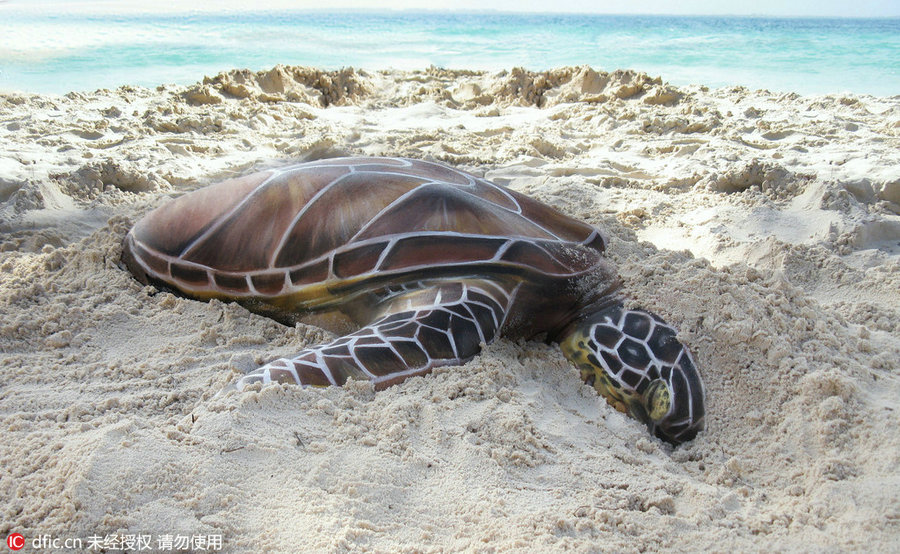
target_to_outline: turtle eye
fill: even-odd
[[[681,351],[675,363],[669,371],[665,372],[668,376],[668,388],[672,397],[672,405],[668,414],[655,425],[655,433],[661,438],[674,444],[678,444],[692,439],[705,427],[705,407],[704,388],[698,372],[689,351],[679,343]]]
[[[653,421],[659,421],[668,414],[672,406],[670,390],[663,380],[659,379],[655,379],[650,384],[645,391],[643,396],[649,419]]]

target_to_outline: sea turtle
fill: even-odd
[[[253,311],[287,323],[308,322],[336,332],[340,338],[270,362],[236,381],[235,388],[272,381],[310,386],[342,385],[348,379],[369,379],[379,389],[440,366],[463,364],[499,335],[530,338],[540,335],[559,343],[566,357],[580,370],[581,377],[616,408],[647,424],[651,432],[674,445],[692,439],[704,426],[704,388],[690,352],[676,338],[676,331],[656,316],[643,310],[624,309],[617,272],[602,255],[607,242],[598,230],[519,193],[457,169],[429,161],[394,158],[339,158],[320,160],[231,179],[188,193],[150,212],[131,229],[124,240],[123,263],[141,282],[165,285],[193,298],[235,300]]]

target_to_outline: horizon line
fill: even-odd
[[[34,2],[21,2],[17,0],[0,0],[0,11],[11,9],[26,12],[42,11],[49,5],[56,5],[62,13],[93,14],[119,14],[138,13],[150,15],[172,15],[198,13],[218,13],[224,15],[242,13],[289,12],[298,13],[400,13],[478,15],[544,15],[636,17],[714,17],[760,19],[836,19],[859,20],[881,20],[900,19],[900,11],[892,15],[862,15],[812,14],[794,13],[789,14],[755,13],[722,13],[700,12],[681,13],[669,12],[617,12],[569,10],[552,11],[540,10],[517,10],[493,8],[472,9],[468,8],[386,7],[342,7],[328,8],[285,6],[276,6],[256,8],[196,5],[192,7],[159,6],[148,9],[129,2],[110,3],[102,7],[99,2],[88,1],[81,4],[67,4],[59,0],[49,0]]]

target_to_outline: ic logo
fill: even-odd
[[[24,547],[25,539],[23,535],[19,533],[11,533],[7,538],[7,544],[10,549],[16,551],[20,550]]]

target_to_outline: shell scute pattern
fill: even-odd
[[[213,275],[215,284],[218,289],[230,294],[247,294],[249,291],[249,287],[245,275],[232,275],[221,273],[214,273]]]
[[[208,233],[233,211],[237,209],[272,176],[272,172],[262,172],[220,182],[214,187],[206,187],[177,198],[166,206],[166,210],[155,210],[149,214],[136,225],[133,232],[141,237],[142,242],[152,246],[158,252],[169,258],[178,258],[200,238]],[[174,228],[180,229],[178,233],[169,232]]]
[[[529,198],[466,173],[442,165],[407,159],[356,158],[331,161],[326,159],[228,181],[181,197],[161,215],[150,214],[145,222],[135,226],[131,236],[133,253],[150,276],[177,283],[186,293],[270,298],[301,294],[305,288],[327,282],[338,282],[433,270],[450,274],[477,266],[482,271],[500,270],[563,279],[591,271],[599,264],[605,242],[593,227],[569,218]],[[173,213],[194,223],[177,222]],[[167,228],[165,238],[153,230]],[[164,217],[172,220],[170,226],[158,220]],[[336,284],[328,290],[343,290]]]
[[[301,209],[295,211],[289,230],[283,233],[276,247],[268,251],[272,259],[265,264],[274,267],[291,267],[327,254],[339,247],[356,241],[361,230],[380,213],[385,202],[392,203],[409,191],[426,182],[425,178],[388,174],[378,174],[377,183],[373,183],[373,174],[365,173],[350,173],[332,181]],[[291,182],[302,182],[306,180],[306,174],[292,175]]]
[[[406,225],[424,232],[455,232],[476,235],[499,236],[519,236],[552,239],[556,236],[522,216],[520,212],[504,205],[504,211],[492,213],[490,217],[485,217],[487,204],[493,204],[491,196],[499,200],[510,200],[506,195],[478,195],[478,191],[487,192],[487,187],[478,188],[442,182],[428,182],[412,190],[408,194],[389,205],[372,219],[354,239],[359,240],[393,234],[396,229],[396,222],[399,217],[406,221]]]
[[[346,172],[331,168],[315,168],[308,179],[287,180],[279,173],[267,180],[246,197],[234,210],[218,220],[210,230],[197,238],[179,257],[188,262],[225,271],[242,272],[257,270],[270,267],[270,255],[280,245],[284,236],[292,227],[298,212],[316,203],[316,182],[321,179],[338,180]],[[312,236],[299,245],[316,244]]]
[[[387,241],[383,241],[364,245],[353,249],[340,252],[335,254],[333,258],[333,265],[332,269],[335,276],[339,278],[349,278],[374,271],[386,250],[388,245]]]
[[[427,233],[400,238],[388,251],[379,268],[385,270],[396,270],[447,263],[461,263],[479,261],[489,261],[494,258],[497,252],[508,241],[501,239],[476,237],[465,241],[460,241],[458,236],[448,236],[437,233]]]
[[[300,287],[324,281],[328,278],[330,264],[327,258],[313,263],[302,266],[289,272],[289,277],[292,284],[296,287]]]
[[[209,273],[203,269],[190,265],[174,262],[169,263],[169,270],[172,276],[180,281],[197,287],[204,288],[209,286]]]
[[[256,274],[251,276],[251,282],[255,290],[264,295],[273,296],[279,295],[288,285],[285,280],[285,272],[274,272],[267,274]]]

